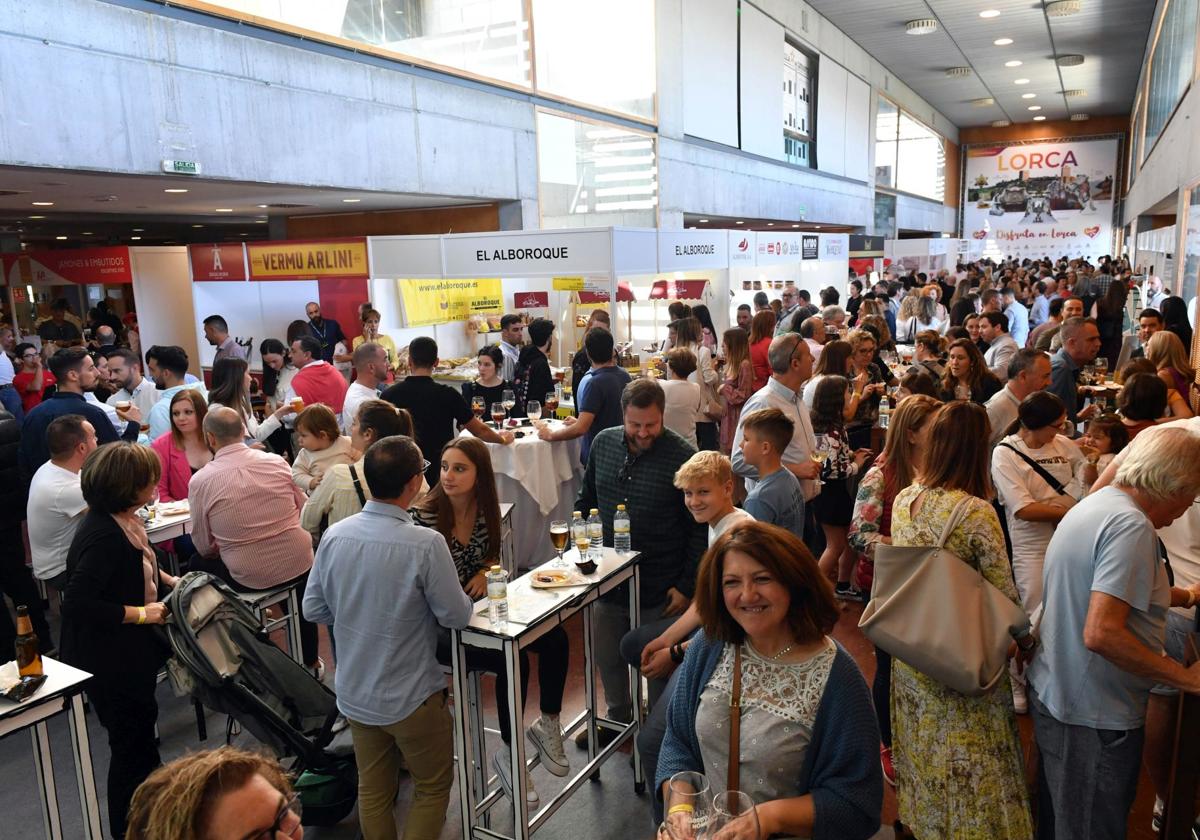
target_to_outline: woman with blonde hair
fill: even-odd
[[[129,813],[128,840],[209,840],[213,838],[259,838],[303,840],[300,802],[283,767],[275,760],[255,752],[224,745],[218,749],[188,754],[160,767],[148,776],[134,794]]]
[[[1020,742],[1007,671],[989,693],[979,696],[962,695],[898,659],[893,659],[891,703],[899,819],[915,837],[972,840],[1002,836],[1008,840],[1032,840],[1033,831]],[[892,511],[892,539],[894,546],[935,547],[951,514],[962,504],[964,515],[945,540],[945,548],[977,571],[1015,604],[1019,604],[1000,524],[992,504],[988,465],[990,426],[985,408],[979,404],[959,400],[942,405],[930,420],[923,460],[913,484],[896,494]],[[1026,653],[1032,650],[1033,639],[1028,635],[1013,641]]]
[[[939,401],[927,395],[914,395],[901,401],[891,418],[884,448],[860,481],[848,534],[849,546],[862,555],[856,585],[868,593],[871,589],[876,546],[891,544],[892,507],[897,493],[912,484],[921,465],[921,456],[928,444],[928,420],[942,406]],[[885,780],[894,787],[896,780],[892,757],[892,737],[890,704],[891,656],[876,647],[876,668],[872,691],[881,737],[880,755]]]
[[[1191,366],[1187,351],[1179,337],[1175,333],[1165,330],[1160,330],[1149,338],[1145,346],[1144,356],[1155,365],[1158,377],[1164,381],[1168,388],[1173,389],[1182,396],[1184,401],[1190,405],[1195,391],[1200,390],[1195,383],[1195,371]],[[1180,415],[1173,412],[1173,416],[1180,418],[1191,417],[1191,413]]]

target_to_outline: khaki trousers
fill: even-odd
[[[401,754],[414,782],[414,793],[403,835],[406,840],[437,840],[444,823],[453,781],[453,742],[452,719],[447,707],[446,691],[438,691],[406,718],[393,724],[378,727],[349,720],[359,776],[359,808],[360,824],[364,840],[396,840],[399,836],[393,809],[398,792]]]

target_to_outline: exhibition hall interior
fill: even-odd
[[[0,776],[0,837],[136,840],[516,840],[569,838],[915,840],[1200,840],[1200,337],[1195,335],[1200,271],[1200,91],[1200,0],[0,0]]]

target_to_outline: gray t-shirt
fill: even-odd
[[[784,467],[758,481],[748,494],[743,504],[743,509],[758,521],[773,524],[789,530],[799,538],[803,539],[805,514],[803,493],[798,478]]]
[[[1059,524],[1046,550],[1044,580],[1044,615],[1040,629],[1041,647],[1029,666],[1028,675],[1046,709],[1061,723],[1098,729],[1129,730],[1143,726],[1149,693],[1156,681],[1126,672],[1084,645],[1083,633],[1092,591],[1106,593],[1130,605],[1127,627],[1138,640],[1157,655],[1162,652],[1170,590],[1164,567],[1156,558],[1156,533],[1150,520],[1127,493],[1114,487],[1104,487],[1071,509]]]

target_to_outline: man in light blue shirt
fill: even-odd
[[[146,352],[147,371],[155,383],[160,393],[158,401],[152,407],[146,421],[149,427],[147,435],[151,442],[171,430],[170,403],[174,395],[185,388],[193,388],[198,390],[207,398],[207,391],[199,381],[187,382],[187,371],[189,362],[187,354],[181,347],[155,345]]]
[[[1030,311],[1029,322],[1030,327],[1037,327],[1049,320],[1049,306],[1051,301],[1057,294],[1057,282],[1051,278],[1045,277],[1037,285],[1037,296]]]
[[[1192,692],[1200,691],[1200,664],[1187,667],[1162,654],[1168,607],[1192,607],[1200,596],[1200,585],[1173,589],[1157,556],[1156,528],[1165,527],[1189,509],[1200,490],[1200,437],[1185,428],[1163,429],[1151,436],[1137,438],[1129,449],[1111,484],[1085,498],[1061,519],[1045,553],[1044,612],[1040,627],[1041,647],[1029,665],[1030,705],[1053,813],[1038,816],[1053,821],[1057,840],[1098,840],[1122,838],[1140,773],[1149,693],[1157,682]]]
[[[462,629],[471,618],[472,604],[463,590],[444,537],[436,530],[415,525],[406,511],[420,490],[426,464],[412,438],[397,435],[380,439],[367,450],[362,470],[372,497],[360,513],[334,524],[324,534],[311,571],[303,601],[303,614],[311,621],[336,626],[339,659],[335,680],[338,708],[349,720],[359,772],[359,817],[365,837],[397,837],[392,810],[397,791],[402,755],[415,782],[413,799],[403,835],[412,838],[438,838],[444,821],[453,780],[453,736],[443,673],[436,659],[437,628]]]
[[[1023,303],[1017,301],[1015,288],[1011,287],[1006,287],[1003,293],[1004,312],[1008,320],[1008,330],[1018,347],[1024,347],[1028,338],[1030,326],[1030,313]]]

